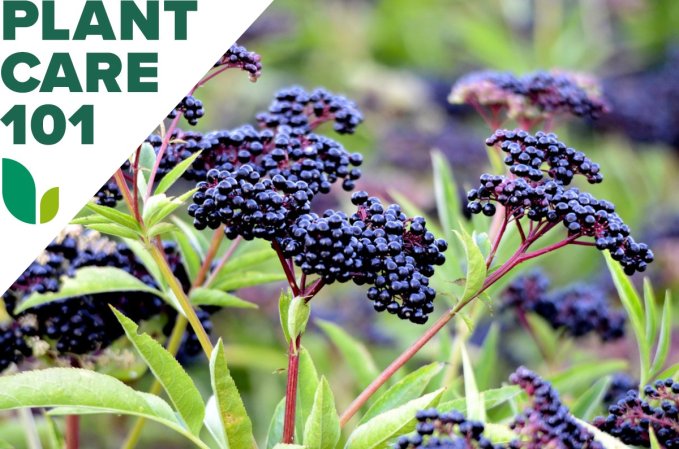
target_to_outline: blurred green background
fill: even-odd
[[[388,198],[400,194],[435,217],[430,151],[438,148],[452,164],[461,192],[471,187],[480,174],[488,169],[484,141],[490,132],[470,108],[448,105],[446,99],[453,82],[468,71],[482,69],[508,70],[520,74],[533,70],[558,68],[592,73],[600,77],[613,113],[596,124],[573,119],[556,128],[560,138],[600,162],[607,181],[590,189],[594,195],[614,201],[639,240],[648,240],[659,259],[649,272],[658,289],[679,286],[679,170],[677,158],[679,147],[679,3],[675,0],[447,0],[276,0],[239,42],[262,56],[263,76],[253,85],[240,73],[228,72],[196,93],[206,104],[207,113],[198,130],[206,131],[252,123],[255,113],[266,108],[276,90],[296,84],[309,88],[323,86],[356,100],[367,119],[354,136],[336,136],[349,150],[365,153],[367,160],[357,187]],[[224,311],[214,316],[216,334],[224,337],[233,374],[244,397],[259,440],[265,435],[275,406],[284,395],[286,348],[277,321],[277,300],[282,284],[241,292],[243,296],[260,304],[260,311]],[[313,317],[335,321],[365,343],[381,369],[425,330],[373,312],[362,288],[349,284],[324,290],[313,303]],[[502,336],[502,344],[486,387],[498,386],[510,371],[521,363],[548,373],[604,358],[629,360],[628,372],[635,373],[636,347],[632,338],[604,346],[596,338],[561,342],[563,358],[544,362],[526,332],[511,330]],[[557,286],[577,281],[589,281],[611,289],[601,253],[585,248],[573,248],[549,256],[539,263]],[[320,373],[328,376],[341,411],[361,389],[353,373],[324,335],[313,326],[304,343],[313,355]],[[128,418],[86,417],[83,425],[85,448],[118,448],[131,422]],[[139,448],[180,448],[185,444],[158,426],[150,424]],[[482,306],[471,344],[482,344],[489,321],[511,322],[514,318],[500,315],[495,308]],[[446,335],[423,350],[410,367],[441,357],[448,352]],[[0,434],[19,448],[26,446],[17,420],[0,422]],[[207,389],[208,383],[204,360],[197,360],[188,370]],[[569,383],[566,398],[573,397],[590,385],[586,381]],[[327,206],[347,207],[348,194],[326,199]],[[136,389],[147,389],[151,381],[146,378],[134,384]],[[441,273],[440,282],[451,286],[456,281]],[[669,361],[679,360],[677,343]],[[441,296],[440,304],[452,299]]]

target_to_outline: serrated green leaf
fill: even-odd
[[[86,225],[87,228],[93,230],[109,235],[124,238],[131,239],[135,239],[139,238],[139,234],[132,230],[123,226],[113,223],[108,224],[104,223],[100,224],[94,223]]]
[[[371,355],[363,344],[349,335],[345,330],[333,323],[322,320],[316,320],[316,324],[323,330],[333,343],[337,347],[354,374],[359,385],[362,388],[366,386],[379,375],[379,371]]]
[[[285,397],[278,404],[275,409],[267,432],[266,449],[272,449],[278,445],[282,438],[283,434],[285,407]]]
[[[571,413],[575,416],[586,421],[590,421],[595,417],[601,406],[603,399],[610,384],[611,379],[607,376],[598,380],[598,381],[583,394],[582,394],[571,408]]]
[[[142,417],[155,421],[183,435],[200,448],[210,449],[196,437],[184,429],[175,418],[170,406],[159,397],[137,392],[115,378],[87,370],[71,368],[49,368],[42,370],[30,371],[14,375],[0,377],[0,410],[8,410],[22,408],[43,408],[66,407],[69,414],[118,414]]]
[[[441,363],[435,362],[424,366],[406,376],[391,387],[376,399],[374,403],[361,418],[359,425],[364,423],[380,414],[404,404],[421,396],[431,381],[441,370],[443,366]]]
[[[286,279],[285,274],[281,273],[244,272],[237,275],[238,276],[233,276],[221,282],[215,282],[212,286],[213,288],[225,291],[232,291],[240,289],[269,283],[282,281]]]
[[[91,214],[86,216],[75,218],[70,221],[70,224],[79,225],[102,224],[109,224],[114,223],[109,219],[97,214]]]
[[[304,430],[305,425],[313,407],[315,395],[319,384],[319,377],[315,365],[309,352],[306,348],[301,347],[299,353],[299,367],[298,390],[296,425],[298,430],[298,434],[302,435]]]
[[[139,224],[134,217],[111,207],[101,206],[94,203],[87,203],[85,207],[89,210],[96,214],[104,217],[121,226],[136,232],[140,230]]]
[[[85,295],[91,295],[109,292],[119,292],[132,291],[147,292],[163,297],[162,292],[148,286],[138,279],[121,269],[110,267],[87,267],[77,270],[73,278],[65,277],[62,286],[58,292],[41,294],[35,293],[20,303],[15,309],[15,313],[20,313],[30,308],[61,299]]]
[[[208,400],[206,407],[206,411],[204,420],[204,424],[206,428],[218,444],[220,449],[230,449],[224,431],[215,396],[213,394]]]
[[[662,369],[665,364],[670,349],[672,333],[672,302],[670,292],[668,289],[666,292],[661,319],[661,323],[658,337],[657,346],[655,354],[648,378],[649,379],[653,378],[656,373]]]
[[[280,322],[287,343],[289,343],[291,339],[288,326],[290,305],[292,301],[293,297],[291,290],[287,289],[282,291],[278,301]]]
[[[288,335],[294,340],[305,331],[311,312],[310,307],[304,297],[294,297],[291,301],[287,319]]]
[[[191,290],[189,298],[192,304],[196,306],[216,306],[225,308],[258,309],[258,305],[222,291],[213,289],[203,288],[196,288]]]
[[[252,425],[238,390],[228,368],[222,340],[220,339],[214,349],[210,362],[211,382],[225,434],[230,448],[249,448],[253,446],[254,438],[252,432]]]
[[[32,224],[36,224],[37,196],[35,182],[29,170],[20,163],[12,159],[2,158],[2,194],[5,205],[8,211],[17,219],[25,223]]]
[[[389,444],[397,437],[411,432],[415,429],[416,423],[415,415],[416,411],[435,406],[444,390],[441,389],[411,401],[401,406],[381,414],[358,427],[349,437],[344,449],[380,449],[389,447]]]
[[[59,209],[59,190],[58,186],[48,190],[42,197],[40,203],[40,223],[43,224],[47,223],[53,220],[57,214]]]
[[[190,279],[196,279],[201,267],[201,261],[198,249],[193,246],[190,239],[180,230],[173,233],[173,239],[177,242],[182,258],[182,262],[188,274]]]
[[[192,155],[188,158],[178,164],[168,173],[167,173],[159,183],[154,193],[157,194],[165,193],[178,179],[180,179],[187,170],[200,155],[203,151],[198,151]]]
[[[479,248],[466,231],[462,230],[462,232],[454,231],[455,236],[457,237],[465,250],[467,265],[466,281],[461,301],[467,300],[475,296],[480,290],[486,278],[487,272],[486,264],[483,256]]]
[[[322,377],[315,394],[312,408],[304,429],[303,440],[304,446],[310,449],[334,449],[340,437],[341,432],[339,418],[336,408],[333,394],[325,377]]]
[[[161,383],[171,401],[193,435],[198,435],[202,427],[205,411],[205,407],[200,393],[190,377],[176,359],[161,345],[146,333],[138,334],[138,325],[115,309],[113,311],[122,326],[128,338],[149,367],[157,380]]]
[[[177,228],[174,224],[166,222],[161,222],[152,226],[147,232],[148,237],[151,238],[157,236],[174,232]]]
[[[483,398],[477,386],[472,365],[466,347],[464,343],[460,343],[463,372],[466,403],[466,415],[469,419],[484,422],[486,421],[486,412]]]

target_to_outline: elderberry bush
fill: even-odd
[[[468,210],[474,214],[482,213],[491,217],[497,212],[497,205],[503,206],[506,216],[518,220],[524,218],[542,224],[547,223],[545,229],[550,229],[560,221],[566,229],[570,239],[587,238],[593,240],[597,249],[609,251],[613,259],[620,263],[626,274],[631,275],[637,272],[643,272],[654,259],[653,253],[646,244],[636,242],[630,234],[630,229],[615,212],[615,206],[607,200],[599,200],[592,195],[577,188],[568,186],[576,175],[584,176],[589,183],[600,183],[603,179],[598,165],[589,160],[584,154],[566,146],[553,134],[538,133],[533,135],[525,131],[497,130],[487,141],[487,145],[495,147],[508,154],[503,162],[509,167],[510,175],[483,174],[480,178],[480,186],[468,192]]]
[[[594,333],[604,342],[620,339],[624,336],[626,317],[624,311],[612,309],[609,301],[605,294],[594,285],[578,283],[555,291],[548,291],[550,281],[542,272],[537,271],[517,278],[509,285],[502,295],[503,309],[516,309],[518,313],[533,312],[540,316],[554,329],[563,330],[566,334],[576,338]]]
[[[653,385],[646,385],[641,395],[638,390],[631,390],[615,404],[610,406],[606,417],[599,417],[594,420],[594,425],[600,429],[618,438],[625,444],[644,447],[651,447],[650,428],[652,428],[661,447],[668,449],[679,448],[679,382],[670,379],[656,381]]]
[[[14,313],[15,307],[24,299],[34,293],[59,292],[64,278],[76,275],[77,270],[87,267],[111,267],[121,269],[151,287],[158,288],[156,281],[129,248],[121,243],[117,244],[94,233],[75,228],[53,241],[37,261],[33,262],[2,297],[12,321],[0,328],[3,351],[0,355],[0,368],[3,370],[13,363],[20,363],[23,359],[32,355],[31,341],[42,340],[48,342],[55,356],[81,355],[100,352],[123,335],[123,329],[117,322],[110,308],[112,306],[134,321],[139,322],[163,316],[173,320],[177,313],[155,295],[144,292],[112,292],[71,297],[36,306],[18,314]],[[165,255],[173,272],[186,291],[191,286],[175,243],[164,243]],[[186,335],[186,353],[195,354],[195,336]],[[203,316],[207,329],[209,316]]]

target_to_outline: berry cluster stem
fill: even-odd
[[[301,334],[294,339],[291,339],[289,348],[287,381],[284,423],[282,442],[284,444],[293,444],[294,438],[296,411],[298,383],[299,377],[299,350],[301,339]]]

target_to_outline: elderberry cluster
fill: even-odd
[[[282,125],[287,125],[294,129],[300,129],[302,133],[307,133],[316,127],[319,123],[331,121],[334,123],[334,130],[341,134],[352,134],[356,128],[363,120],[363,116],[354,103],[343,96],[334,94],[322,88],[318,88],[309,93],[302,88],[296,86],[279,91],[276,95],[275,99],[267,111],[257,115],[257,121],[263,128],[275,129]]]
[[[631,237],[629,228],[615,212],[615,206],[610,202],[597,199],[590,194],[567,186],[576,175],[582,175],[591,183],[597,183],[602,181],[598,165],[592,162],[580,152],[569,148],[552,134],[538,133],[534,136],[524,131],[498,130],[486,142],[491,146],[498,146],[508,154],[504,162],[510,167],[510,176],[483,174],[480,178],[481,186],[468,192],[468,211],[474,214],[482,213],[487,216],[493,216],[497,210],[496,203],[504,207],[507,221],[511,217],[517,220],[526,217],[530,220],[543,224],[550,230],[559,221],[566,227],[571,241],[581,237],[592,237],[596,246],[601,251],[608,250],[614,260],[618,261],[628,275],[645,271],[648,264],[654,260],[653,253],[646,244],[638,243]]]
[[[603,445],[594,440],[594,436],[574,418],[567,407],[562,404],[558,394],[550,384],[526,368],[521,367],[510,376],[510,382],[524,390],[531,400],[530,405],[517,415],[509,425],[517,437],[506,443],[494,443],[483,435],[484,423],[468,420],[458,411],[441,412],[435,409],[422,410],[416,413],[417,424],[415,433],[398,438],[392,449],[583,449],[604,449]]]
[[[32,355],[32,341],[41,340],[48,342],[53,355],[80,355],[100,352],[124,334],[109,306],[113,306],[134,321],[138,322],[165,315],[171,320],[177,313],[155,295],[145,292],[109,292],[92,295],[84,295],[62,299],[31,308],[18,314],[14,312],[19,302],[34,293],[59,292],[64,276],[75,276],[78,270],[87,267],[114,267],[125,271],[150,287],[158,288],[155,280],[129,248],[123,244],[116,244],[94,233],[77,228],[73,228],[50,244],[45,251],[19,278],[2,297],[6,309],[13,320],[0,328],[0,371]],[[164,250],[170,266],[184,289],[189,289],[190,283],[177,248],[173,243],[164,243]],[[187,346],[191,345],[191,335],[186,335]],[[192,353],[193,349],[189,348],[187,352]]]
[[[313,213],[300,216],[290,228],[287,236],[279,241],[284,257],[291,257],[306,275],[315,274],[321,276],[326,284],[352,281],[358,285],[370,285],[367,295],[376,311],[385,311],[418,324],[424,324],[433,310],[433,301],[437,292],[429,285],[429,279],[434,273],[434,266],[443,264],[445,260],[443,253],[447,248],[447,243],[427,230],[424,218],[420,217],[408,218],[398,205],[393,204],[385,207],[377,198],[368,196],[367,192],[355,192],[351,200],[359,209],[350,216],[330,209],[321,216]]]
[[[183,98],[181,102],[168,114],[168,118],[173,119],[182,114],[190,126],[196,126],[200,118],[204,116],[205,112],[202,101],[190,95]]]
[[[503,307],[517,309],[519,313],[532,312],[537,314],[550,324],[552,328],[563,330],[567,334],[575,338],[594,333],[604,342],[616,340],[623,337],[626,318],[624,311],[611,309],[608,299],[604,293],[594,286],[583,284],[576,284],[556,291],[548,292],[549,281],[541,272],[534,272],[518,278],[503,292]]]
[[[244,47],[234,43],[227,51],[215,64],[214,67],[222,67],[227,66],[231,68],[238,68],[249,73],[250,80],[254,82],[260,77],[262,69],[261,56],[254,52],[249,51]]]
[[[122,194],[115,180],[112,177],[106,184],[102,186],[96,194],[94,199],[95,199],[96,204],[108,207],[115,208],[118,202],[123,199]]]
[[[519,77],[507,72],[484,71],[470,74],[462,78],[455,84],[449,97],[450,103],[465,103],[473,105],[489,107],[496,114],[503,110],[507,111],[509,117],[519,120],[542,120],[560,114],[570,114],[581,117],[598,118],[609,109],[602,99],[597,82],[591,78],[576,73],[539,71]]]
[[[541,378],[535,373],[521,366],[509,379],[512,384],[517,385],[530,397],[532,404],[515,418],[509,426],[520,436],[515,440],[509,443],[508,449],[541,449],[545,448],[564,449],[604,449],[603,445],[594,439],[593,434],[575,419],[566,406],[562,404],[557,391],[546,381]]]
[[[486,428],[482,422],[467,420],[462,413],[454,411],[442,413],[435,409],[420,410],[416,414],[417,425],[415,434],[400,437],[392,447],[396,449],[502,449],[507,447],[501,444],[494,444],[482,434]]]
[[[629,445],[647,447],[651,447],[649,431],[652,427],[661,447],[667,449],[674,449],[679,448],[679,382],[670,379],[656,381],[654,385],[647,385],[643,391],[643,399],[637,390],[629,390],[626,395],[615,404],[610,406],[608,417],[599,417],[594,420],[595,426],[619,439],[624,443]]]

